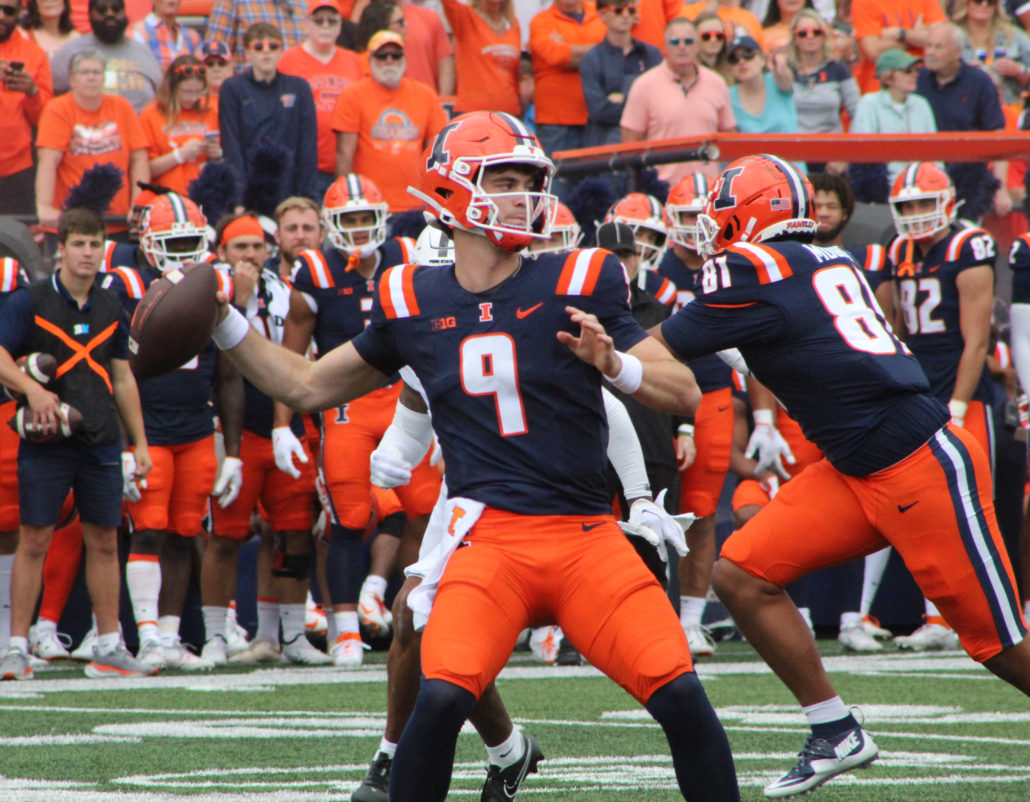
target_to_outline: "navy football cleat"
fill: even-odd
[[[867,768],[878,755],[878,746],[861,727],[854,727],[835,739],[829,740],[810,735],[799,755],[799,761],[789,772],[765,788],[765,796],[771,798],[783,798],[802,794],[815,788],[835,776],[855,768]]]
[[[534,737],[523,734],[525,752],[521,760],[506,768],[502,769],[495,765],[490,765],[486,782],[480,798],[481,802],[507,802],[514,799],[527,775],[537,771],[537,765],[543,758],[542,752]]]

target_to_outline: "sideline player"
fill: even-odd
[[[392,372],[409,363],[427,392],[449,471],[448,535],[432,571],[419,587],[424,599],[435,597],[422,644],[423,678],[416,705],[399,743],[391,777],[392,799],[429,802],[446,798],[458,734],[478,696],[506,663],[520,631],[533,622],[556,622],[591,663],[612,676],[660,722],[669,740],[679,786],[685,798],[726,801],[740,798],[728,742],[694,671],[684,635],[659,583],[638,558],[612,518],[604,480],[606,426],[600,392],[601,377],[657,408],[689,415],[700,397],[690,372],[649,339],[628,314],[624,273],[615,256],[592,249],[523,262],[518,253],[534,236],[546,236],[555,199],[548,193],[553,166],[522,122],[504,113],[462,114],[442,129],[428,152],[421,196],[454,237],[455,268],[394,267],[381,278],[371,325],[354,340],[311,363],[250,334],[244,317],[229,309],[214,336],[244,373],[270,394],[296,409],[326,409],[381,386]]]
[[[636,279],[638,288],[645,291],[667,306],[673,307],[677,298],[677,288],[674,283],[657,272],[668,247],[670,222],[663,207],[653,196],[642,193],[630,193],[612,205],[605,216],[604,221],[622,223],[632,228],[639,252],[639,269]]]
[[[949,423],[948,409],[928,393],[929,383],[918,362],[888,328],[857,265],[843,249],[809,245],[816,231],[811,184],[792,165],[770,155],[738,159],[722,172],[699,219],[706,255],[697,298],[655,332],[678,354],[687,358],[736,344],[754,373],[777,397],[827,457],[784,485],[773,500],[723,545],[713,584],[741,631],[800,702],[813,730],[795,767],[765,788],[766,797],[787,797],[806,792],[838,774],[873,761],[879,749],[846,708],[825,674],[813,637],[783,588],[804,574],[869,553],[889,543],[899,551],[918,583],[954,625],[969,655],[1025,693],[1030,693],[1030,648],[1010,566],[994,515],[989,464],[970,433]]]

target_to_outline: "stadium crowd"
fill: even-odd
[[[315,361],[363,334],[381,305],[395,318],[414,296],[379,281],[395,265],[454,263],[453,210],[427,188],[426,164],[445,164],[457,115],[489,111],[529,153],[534,133],[544,154],[586,147],[739,131],[751,133],[918,133],[1020,130],[1030,74],[1030,13],[1016,0],[819,0],[553,0],[404,1],[376,0],[3,0],[0,9],[0,215],[14,215],[31,229],[40,260],[0,257],[0,381],[13,399],[0,406],[3,422],[25,407],[54,429],[61,399],[84,413],[83,428],[57,443],[38,443],[0,426],[0,679],[24,680],[54,660],[82,660],[90,677],[131,676],[261,662],[358,668],[372,639],[391,637],[389,722],[355,802],[383,801],[405,721],[422,722],[419,703],[419,548],[445,487],[445,461],[425,415],[425,394],[412,373],[337,406],[301,416],[211,343],[187,363],[162,377],[132,378],[129,321],[151,283],[193,261],[215,264],[222,294],[260,336]],[[1030,366],[1030,239],[1024,215],[1026,163],[832,162],[782,165],[812,183],[812,239],[827,252],[845,249],[859,270],[856,283],[920,362],[932,395],[990,458],[1003,551],[1013,556],[1025,611],[1030,611],[1030,541],[1023,515]],[[694,415],[651,409],[618,384],[604,403],[610,432],[608,494],[636,551],[667,592],[694,659],[712,656],[734,621],[712,628],[712,588],[722,530],[742,527],[823,454],[732,349],[688,360],[701,397]],[[662,165],[629,193],[625,176],[556,177],[550,239],[528,239],[524,260],[570,259],[569,281],[599,281],[593,244],[617,255],[630,285],[630,312],[645,330],[659,326],[723,280],[702,244],[714,236],[700,219],[713,192],[733,197],[723,165],[701,161]],[[507,799],[542,757],[534,739],[515,730],[491,683],[470,715],[490,755],[484,799]],[[848,652],[881,652],[892,635],[871,613],[892,549],[888,547],[832,569],[844,602],[837,639]],[[471,396],[495,396],[502,435],[519,435],[526,425],[497,384],[501,357],[484,353],[478,375],[461,376]],[[241,546],[257,538],[257,628],[248,634],[234,616]],[[961,635],[927,598],[923,625],[892,642],[911,650],[958,649]],[[94,624],[76,649],[59,627],[84,556]],[[551,623],[527,633],[534,656],[546,663],[580,664],[587,649]],[[810,629],[823,601],[818,581],[792,576],[786,588]],[[192,579],[199,583],[204,639],[192,649],[179,632]],[[858,204],[883,204],[894,226],[874,236],[848,232]],[[16,358],[51,352],[59,364],[50,380]],[[118,587],[127,589],[136,633],[119,630]],[[995,269],[1008,255],[1012,298],[996,298]],[[755,251],[754,266],[768,276],[785,266]],[[772,796],[807,791],[785,777]],[[879,328],[855,324],[875,352]],[[732,520],[719,512],[726,487],[732,488]],[[665,707],[640,697],[664,726]],[[845,289],[837,301],[852,310],[859,300]],[[128,545],[128,560],[117,562],[119,534]],[[696,518],[684,534],[680,513]]]

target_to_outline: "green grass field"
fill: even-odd
[[[0,684],[1,801],[73,802],[172,799],[281,801],[346,800],[363,775],[381,734],[385,692],[384,654],[372,653],[362,671],[292,668],[220,671],[202,675],[166,673],[159,677],[126,681],[85,679],[79,667],[38,672],[34,681]],[[863,802],[913,801],[956,802],[1030,799],[1030,702],[958,652],[919,656],[889,652],[881,657],[843,656],[834,640],[820,642],[828,667],[846,703],[858,705],[882,752],[874,767],[832,781],[817,791],[818,799]],[[625,693],[592,669],[537,666],[526,653],[516,653],[498,684],[514,718],[538,738],[547,758],[518,798],[602,802],[680,800],[662,732]],[[807,733],[803,718],[789,694],[745,643],[729,643],[698,669],[731,740],[744,800],[762,799],[761,786],[790,766]],[[451,798],[477,800],[485,772],[485,750],[471,730],[460,738]]]

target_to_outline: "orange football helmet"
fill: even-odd
[[[656,270],[667,249],[669,226],[670,222],[661,204],[653,196],[641,193],[630,193],[611,206],[602,222],[620,222],[628,226],[633,230],[635,239],[640,252],[640,267],[644,270]],[[653,242],[645,241],[641,236],[642,229],[653,232]]]
[[[354,173],[349,173],[336,179],[326,192],[323,203],[322,218],[329,240],[336,249],[348,254],[356,254],[363,259],[371,255],[386,241],[386,227],[388,215],[388,206],[377,186],[371,180]],[[347,217],[357,212],[372,212],[372,224],[357,226],[348,225]]]
[[[956,195],[954,186],[948,174],[941,168],[930,162],[912,163],[898,175],[891,190],[889,201],[892,216],[899,235],[916,239],[926,239],[947,228],[954,222],[957,210]],[[902,202],[932,199],[935,203],[933,211],[922,211],[906,214],[901,211]]]
[[[818,229],[815,219],[814,192],[811,183],[795,166],[775,156],[763,154],[744,157],[733,162],[723,170],[709,194],[698,220],[701,253],[705,256],[738,242],[758,243],[785,235],[810,242]]]
[[[542,253],[562,253],[567,252],[577,247],[582,238],[582,230],[570,209],[558,201],[554,215],[550,238],[546,240],[535,239],[529,244],[526,255],[534,257]]]
[[[665,206],[665,210],[670,222],[669,234],[673,242],[694,251],[699,250],[697,217],[703,210],[709,189],[707,175],[699,172],[684,176],[671,190]]]
[[[206,219],[198,206],[192,201],[175,193],[168,193],[158,197],[144,210],[140,224],[140,247],[151,265],[159,271],[164,272],[202,259],[207,251]]]
[[[444,225],[483,235],[499,249],[511,252],[523,250],[534,238],[549,238],[557,198],[549,192],[554,165],[544,152],[534,134],[517,118],[502,112],[471,112],[456,117],[439,132],[425,154],[425,168],[421,191],[409,186],[409,192],[427,203],[431,211]],[[484,171],[490,168],[517,165],[531,169],[535,179],[532,190],[489,194],[482,186]],[[501,221],[502,212],[496,201],[501,199],[521,205],[522,220]]]

